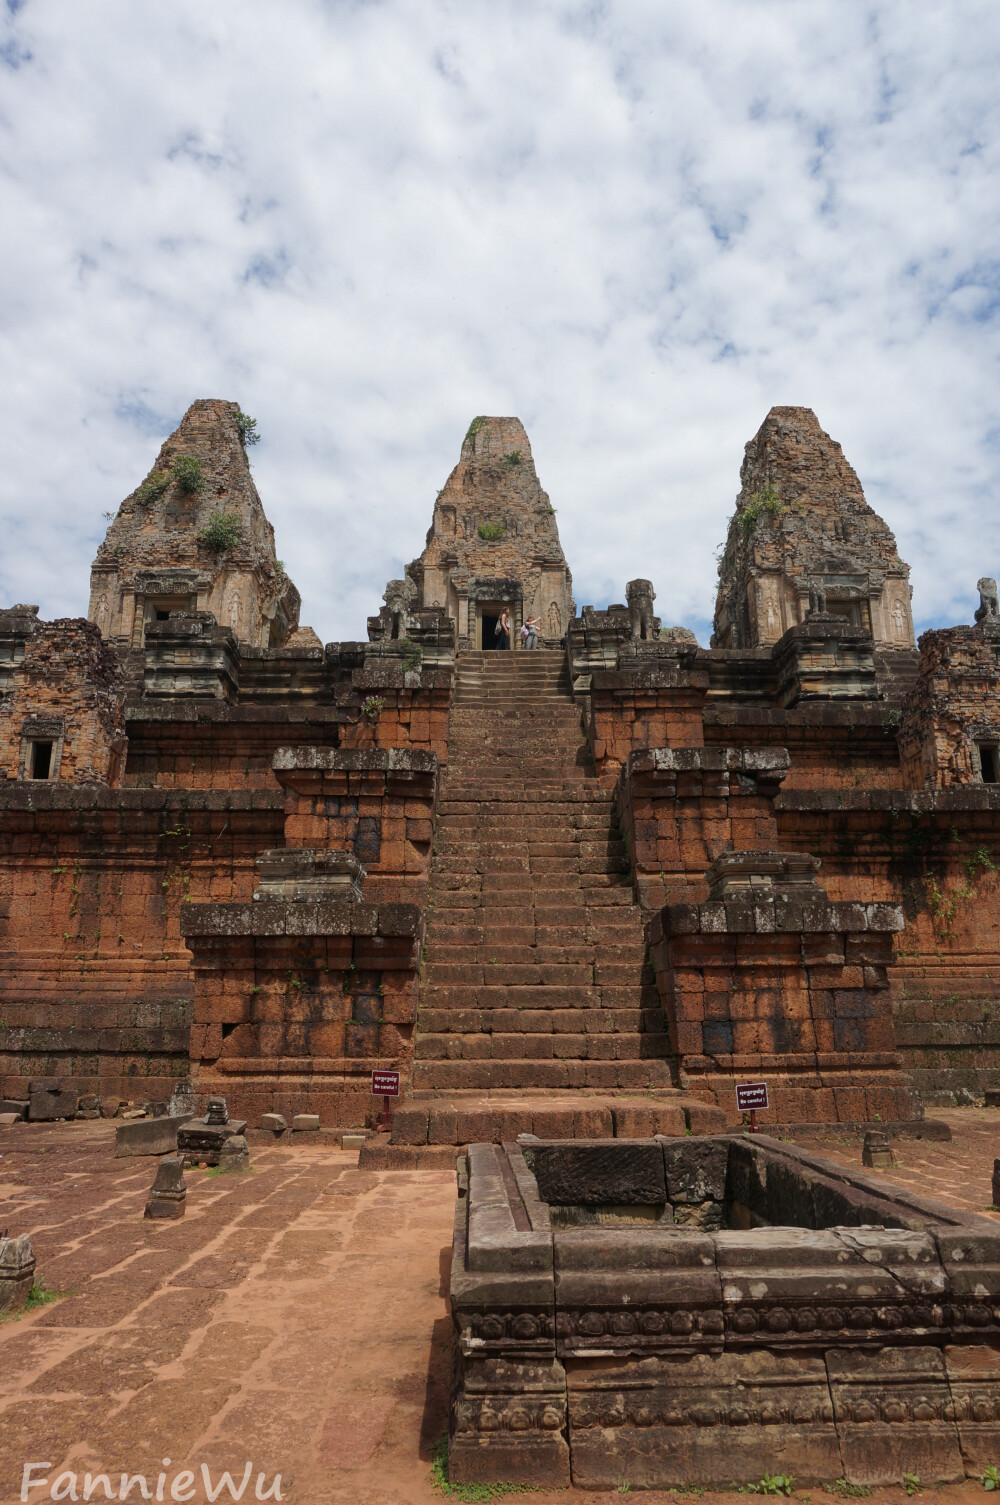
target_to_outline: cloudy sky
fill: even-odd
[[[281,0],[280,4],[193,0],[0,0],[0,436],[0,602],[37,601],[45,617],[85,612],[89,564],[111,511],[147,471],[161,441],[197,396],[236,399],[261,425],[253,469],[283,557],[303,596],[303,616],[325,640],[360,637],[386,583],[422,547],[433,504],[474,414],[518,414],[525,423],[575,577],[577,603],[619,600],[631,575],[653,577],[663,619],[710,631],[717,546],[734,503],[743,448],[772,404],[808,404],[843,447],[911,565],[918,626],[970,620],[978,575],[1000,575],[1000,423],[997,412],[997,333],[1000,320],[1000,9],[994,0],[697,0],[502,0]]]

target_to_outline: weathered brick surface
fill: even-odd
[[[23,637],[22,656],[7,670],[5,692],[0,702],[0,780],[32,779],[31,744],[36,738],[52,744],[49,771],[43,777],[79,784],[90,783],[117,784],[125,761],[126,733],[124,710],[125,680],[118,658],[104,642],[97,628],[83,619],[65,619],[49,623],[32,622],[32,630]],[[12,613],[0,612],[0,618],[13,616],[23,610],[15,607]]]

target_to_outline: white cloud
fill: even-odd
[[[262,425],[254,469],[282,554],[304,597],[303,615],[326,639],[359,637],[387,579],[421,549],[433,499],[476,412],[517,413],[525,420],[575,577],[578,602],[619,599],[630,575],[653,576],[663,617],[705,631],[714,600],[714,551],[733,503],[743,446],[773,403],[807,403],[844,448],[912,565],[919,622],[969,620],[978,575],[1000,571],[996,374],[1000,271],[997,180],[999,11],[989,3],[845,5],[842,0],[709,0],[683,7],[642,0],[586,4],[474,0],[290,1],[270,7],[177,0],[170,6],[6,0],[0,69],[0,139],[4,466],[0,478],[0,600],[38,600],[45,616],[81,613],[102,517],[144,474],[163,435],[196,396],[236,398]]]

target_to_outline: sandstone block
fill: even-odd
[[[160,1117],[123,1123],[116,1128],[115,1143],[115,1158],[150,1155],[166,1155],[178,1149],[178,1130],[192,1118],[191,1113],[176,1117]]]
[[[613,1140],[608,1141],[539,1143],[522,1147],[526,1162],[535,1175],[542,1201],[557,1205],[596,1204],[652,1204],[666,1202],[666,1195],[662,1151],[656,1142]]]
[[[28,1115],[30,1122],[42,1122],[73,1118],[77,1109],[77,1095],[75,1091],[47,1087],[31,1091]]]
[[[320,1127],[320,1118],[318,1114],[300,1113],[293,1116],[292,1127],[293,1132],[317,1131]]]

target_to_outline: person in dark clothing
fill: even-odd
[[[503,650],[510,649],[510,619],[508,610],[505,605],[498,619],[496,629],[497,647]]]

